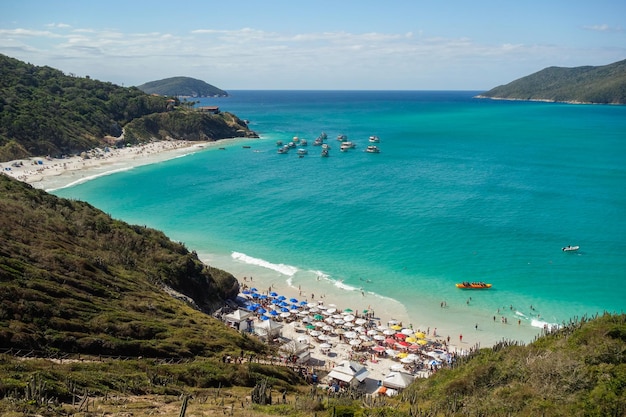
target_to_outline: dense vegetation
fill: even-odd
[[[49,155],[53,157],[74,154],[101,146],[122,146],[126,144],[167,138],[212,140],[235,137],[255,137],[243,121],[227,113],[199,113],[189,108],[188,103],[182,103],[175,97],[170,98],[154,95],[149,95],[134,87],[126,88],[92,79],[66,75],[56,69],[31,65],[0,54],[0,162],[28,157]],[[135,129],[128,135],[123,134],[129,122],[150,127],[150,129]],[[161,126],[159,122],[168,120],[168,126]],[[193,120],[193,124],[187,124],[187,120]],[[197,113],[191,117],[188,113]]]
[[[132,226],[113,219],[86,203],[59,198],[4,176],[0,175],[0,269],[0,346],[51,352],[57,351],[112,355],[167,357],[213,356],[224,351],[237,352],[241,349],[261,350],[261,345],[230,330],[209,316],[198,311],[211,312],[238,293],[238,283],[231,274],[206,266],[191,252],[181,244],[170,241],[162,232],[140,226]],[[191,306],[168,295],[168,287],[194,300]]]
[[[626,315],[612,315],[606,314],[598,318],[574,323],[558,332],[545,336],[527,346],[497,346],[492,349],[482,349],[455,369],[439,371],[434,377],[409,387],[402,395],[404,400],[410,402],[415,409],[429,410],[428,415],[491,416],[626,416]]]
[[[188,77],[178,76],[155,81],[148,82],[138,86],[139,89],[149,94],[157,94],[167,96],[204,97],[224,97],[229,96],[227,92],[216,87],[201,80]]]
[[[523,100],[541,100],[563,102],[612,104],[626,104],[626,59],[612,64],[603,66],[585,66],[572,68],[550,67],[502,86],[497,87],[478,96],[482,98],[516,99]]]

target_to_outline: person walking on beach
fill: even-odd
[[[461,333],[459,336],[460,342],[462,342],[463,336]]]

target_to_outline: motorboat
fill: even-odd
[[[569,245],[567,246],[562,248],[562,251],[565,252],[570,252],[577,251],[579,250],[579,246],[573,246]]]
[[[480,282],[469,282],[465,281],[463,282],[455,284],[457,288],[466,289],[487,289],[492,287],[492,284],[488,283]]]
[[[282,147],[278,149],[277,153],[280,154],[284,154],[288,153],[289,149],[289,147],[285,146],[286,147]]]
[[[370,136],[369,138],[369,142],[372,143],[379,143],[380,141],[378,136]]]
[[[298,148],[297,154],[302,156],[303,155],[309,154],[307,153],[309,152],[305,149],[301,148],[299,150]]]
[[[329,150],[331,149],[329,145],[325,143],[324,143],[321,145],[322,149]]]
[[[283,142],[280,140],[279,139],[276,143],[276,145],[280,147],[281,146],[283,146]]]
[[[306,139],[300,139],[300,146],[308,146],[308,143]]]
[[[322,137],[319,137],[315,139],[313,143],[314,146],[319,146],[323,144],[323,139],[320,138]]]
[[[321,152],[321,156],[323,157],[327,157],[329,156],[329,152],[328,149],[323,149]]]
[[[380,149],[376,146],[374,145],[370,145],[366,147],[366,152],[371,153],[380,153]]]
[[[340,151],[343,152],[345,152],[352,148],[353,147],[345,143],[342,143],[340,147]]]
[[[347,141],[348,138],[347,135],[341,134],[339,136],[338,134],[337,140],[343,142],[343,141]]]

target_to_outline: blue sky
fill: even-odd
[[[191,76],[227,90],[248,89],[383,89],[406,90],[485,90],[551,66],[605,65],[626,58],[626,0],[525,0],[521,1],[401,0],[372,1],[368,0],[301,1],[263,0],[198,1],[124,0],[93,1],[83,0],[1,0],[0,5],[0,53],[37,65],[47,65],[78,76],[86,76],[127,86],[174,76]]]

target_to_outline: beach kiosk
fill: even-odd
[[[365,380],[369,373],[366,367],[357,362],[345,360],[333,368],[327,376],[329,380],[335,379],[350,385],[357,385]]]
[[[239,331],[250,331],[250,320],[252,313],[248,311],[238,309],[233,312],[225,315],[224,320],[227,325]]]

